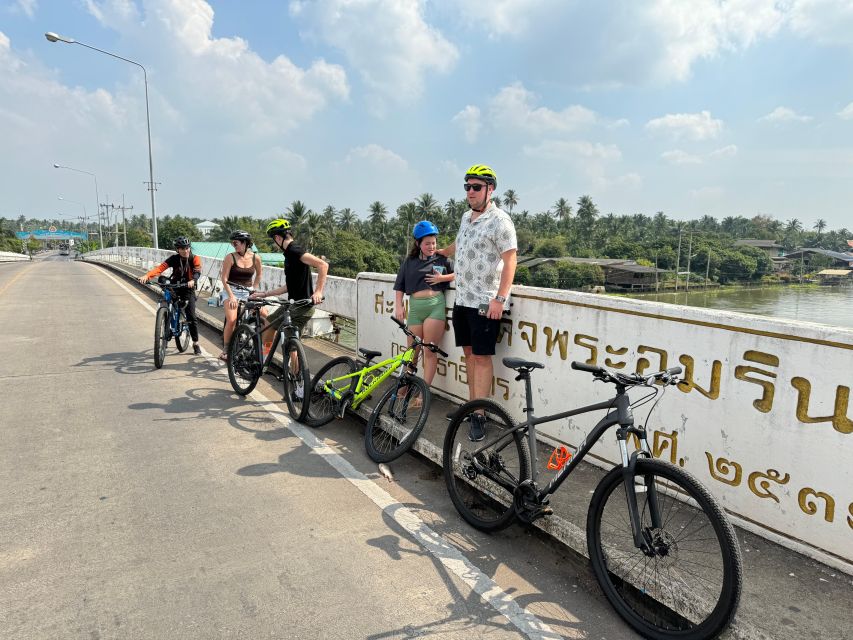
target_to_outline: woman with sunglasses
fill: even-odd
[[[509,309],[508,299],[516,268],[517,241],[514,225],[509,215],[493,204],[492,195],[496,188],[497,180],[495,172],[487,165],[477,164],[470,167],[465,174],[464,188],[470,210],[463,215],[455,242],[440,252],[444,256],[456,255],[456,292],[452,318],[456,345],[462,348],[466,357],[469,399],[487,398],[490,394],[493,372],[493,361],[502,312]],[[469,428],[469,439],[480,442],[486,435],[485,417],[474,413]]]
[[[260,256],[252,251],[253,242],[250,234],[245,231],[234,231],[230,237],[230,241],[235,251],[225,256],[222,263],[221,278],[223,289],[221,295],[224,305],[225,319],[223,333],[224,348],[218,359],[227,361],[230,340],[236,325],[237,319],[238,301],[247,299],[250,294],[247,290],[232,288],[229,283],[235,283],[245,287],[258,288],[261,281],[262,265]]]

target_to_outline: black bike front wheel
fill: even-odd
[[[531,475],[530,456],[527,440],[515,427],[515,423],[502,407],[490,400],[478,399],[465,404],[457,410],[446,433],[443,449],[443,471],[448,490],[454,505],[462,517],[474,527],[484,531],[496,531],[508,526],[515,518],[514,489]],[[472,441],[479,434],[471,433],[471,420],[479,415],[485,415],[485,438],[481,441]]]
[[[310,387],[310,372],[304,348],[299,339],[289,338],[283,348],[283,395],[292,419],[302,422],[305,418],[309,404],[306,400],[307,391]]]
[[[335,381],[335,379],[358,371],[358,365],[351,357],[342,356],[333,359],[324,365],[311,380],[308,410],[302,422],[311,427],[318,427],[326,424],[338,415],[342,402],[348,402],[357,382],[356,377]]]
[[[167,307],[160,306],[156,313],[155,324],[154,347],[154,364],[157,369],[162,368],[165,358],[166,347],[170,338],[169,315]]]
[[[262,365],[259,359],[259,336],[254,330],[254,326],[246,323],[240,323],[232,336],[228,349],[227,371],[232,388],[240,395],[246,396],[254,389],[260,378]]]
[[[190,341],[189,330],[187,323],[185,314],[183,310],[180,310],[178,318],[178,331],[175,337],[175,344],[179,352],[183,353],[187,350]]]
[[[609,472],[597,487],[590,504],[587,521],[588,550],[594,572],[608,599],[620,615],[645,638],[694,640],[715,639],[730,622],[737,608],[742,586],[742,562],[734,531],[724,512],[706,488],[684,469],[657,459],[637,459],[634,483],[642,535],[648,548],[645,552],[635,547],[627,505],[626,487],[621,465]]]
[[[385,392],[373,410],[368,420],[365,432],[365,447],[370,458],[376,463],[389,462],[399,457],[409,450],[421,433],[428,417],[431,401],[429,386],[419,377],[411,375],[404,375]]]

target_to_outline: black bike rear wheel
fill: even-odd
[[[385,392],[373,410],[368,420],[365,432],[365,447],[370,458],[376,463],[389,462],[399,457],[411,448],[423,429],[427,419],[431,402],[431,393],[425,381],[416,376],[405,374]]]
[[[346,356],[342,356],[333,359],[323,366],[311,380],[309,404],[303,423],[311,427],[317,427],[327,424],[338,414],[342,398],[349,396],[357,382],[357,378],[352,378],[332,383],[333,379],[353,373],[358,370],[358,365],[353,359]]]
[[[495,531],[507,527],[515,518],[514,497],[514,488],[531,476],[530,456],[528,445],[524,435],[518,431],[511,432],[515,424],[502,407],[489,400],[479,399],[468,402],[458,409],[446,433],[443,449],[443,471],[450,497],[461,516],[471,525],[483,531]],[[469,436],[470,421],[473,415],[482,413],[486,416],[486,438],[480,442],[473,442]],[[475,454],[485,444],[499,438],[502,433],[506,435],[487,448]]]
[[[590,504],[587,521],[587,538],[589,554],[596,577],[608,599],[620,615],[645,638],[660,639],[702,640],[716,637],[730,622],[738,606],[742,583],[742,562],[734,531],[724,512],[705,487],[683,469],[657,459],[638,459],[634,480],[642,533],[654,552],[650,555],[635,547],[627,505],[627,499],[622,466],[616,467],[598,485]],[[656,500],[660,527],[654,527],[651,518],[651,508]]]
[[[157,370],[163,366],[167,344],[170,338],[169,315],[167,307],[160,306],[156,312],[155,323],[154,348],[154,363]]]
[[[234,332],[229,344],[227,366],[230,383],[235,392],[244,396],[250,393],[258,383],[261,373],[261,363],[258,355],[260,338],[255,332],[253,324],[241,323]]]
[[[297,339],[291,338],[286,341],[283,351],[283,394],[290,414],[293,419],[300,422],[305,419],[309,404],[305,399],[310,388],[310,373],[307,358],[302,343]]]
[[[178,317],[178,331],[175,337],[175,344],[179,352],[183,353],[187,350],[190,341],[189,330],[184,310],[180,310]]]

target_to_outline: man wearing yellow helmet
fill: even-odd
[[[312,299],[315,305],[323,300],[323,293],[329,266],[327,262],[313,255],[294,243],[294,237],[290,222],[286,219],[280,218],[268,223],[266,231],[267,235],[284,255],[285,286],[252,294],[251,298],[262,298],[287,294],[289,300]],[[314,313],[314,306],[291,309],[291,319],[301,332]],[[284,311],[280,309],[272,313],[268,319],[270,327],[264,334],[264,341],[271,343],[277,323]],[[311,266],[317,270],[316,290],[313,285]]]
[[[462,348],[466,358],[470,399],[489,397],[493,376],[493,358],[503,311],[509,308],[508,299],[516,268],[517,238],[511,218],[494,204],[491,197],[496,188],[497,180],[495,172],[487,165],[475,164],[466,171],[464,188],[470,210],[464,214],[455,241],[440,253],[447,256],[455,255],[456,281],[456,294],[452,317],[456,344]],[[469,430],[469,438],[475,442],[485,438],[485,415],[473,414]]]

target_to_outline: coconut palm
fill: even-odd
[[[352,230],[357,221],[357,216],[353,210],[349,208],[344,208],[338,212],[337,222],[341,229],[348,231]]]
[[[823,219],[818,219],[813,227],[817,232],[817,238],[820,239],[822,232],[827,228],[827,222]]]
[[[504,203],[507,208],[510,215],[512,214],[513,207],[518,204],[518,198],[516,193],[513,189],[509,189],[504,192]]]

